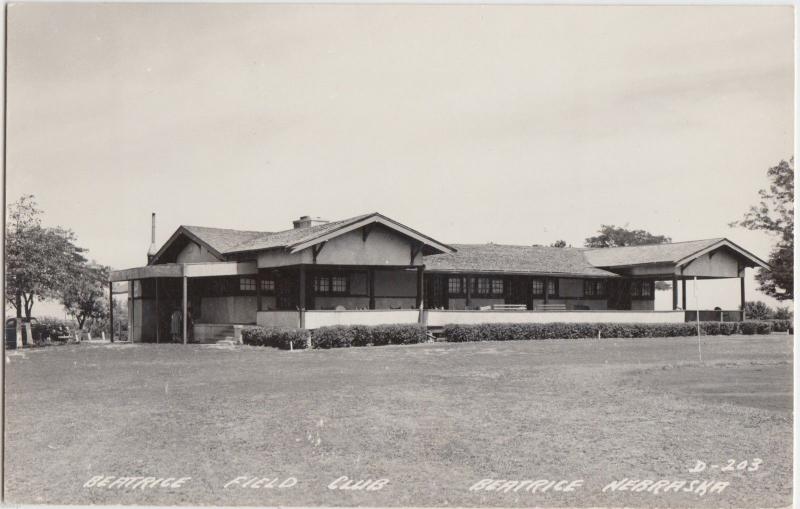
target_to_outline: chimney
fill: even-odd
[[[328,223],[330,221],[316,217],[312,218],[311,216],[306,215],[301,217],[298,219],[293,221],[294,230],[295,229],[310,227]]]
[[[147,257],[148,265],[152,262],[158,250],[157,249],[155,240],[156,224],[156,214],[153,212],[151,216],[151,242],[150,246],[148,250]]]

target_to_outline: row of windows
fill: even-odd
[[[472,278],[472,286],[469,291],[472,296],[485,297],[501,297],[505,295],[505,282],[503,278],[481,277]],[[462,296],[466,294],[466,278],[462,277],[448,277],[448,292],[450,296]],[[531,285],[531,292],[533,296],[540,296],[544,295],[544,279],[533,279]],[[547,284],[549,296],[557,296],[557,284],[555,279],[549,279]]]
[[[601,280],[584,280],[584,297],[604,297],[606,294],[606,286],[605,281]]]
[[[654,284],[652,281],[644,280],[633,280],[631,283],[631,297],[640,297],[645,298],[653,296],[653,290]]]

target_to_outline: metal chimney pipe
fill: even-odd
[[[156,226],[156,216],[155,212],[152,213],[151,222],[152,225],[151,230],[151,244],[155,244]]]
[[[148,265],[155,259],[155,256],[158,251],[155,241],[156,227],[156,215],[153,211],[151,218],[151,243],[147,255]]]

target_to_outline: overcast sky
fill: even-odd
[[[275,231],[291,227],[291,220],[306,213],[335,220],[374,210],[445,242],[470,243],[548,244],[560,238],[577,247],[602,224],[627,225],[672,237],[675,241],[726,236],[766,259],[771,238],[727,226],[755,202],[769,167],[793,155],[793,16],[792,7],[700,7],[344,5],[29,4],[9,6],[8,45],[7,201],[32,192],[46,212],[45,223],[72,228],[93,259],[118,269],[145,264],[151,211],[157,212],[159,244],[181,224]],[[701,287],[701,305],[738,306],[738,282],[730,280]],[[763,298],[750,281],[748,298]]]

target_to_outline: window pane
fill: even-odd
[[[448,290],[449,294],[453,295],[457,295],[461,294],[461,277],[449,277],[448,280]]]
[[[605,282],[603,281],[597,281],[596,284],[596,289],[597,295],[605,295],[606,290],[605,287]]]
[[[492,294],[497,295],[502,295],[504,292],[504,281],[501,279],[492,279],[491,284],[491,290]]]
[[[642,293],[641,291],[642,296],[648,297],[652,295],[651,286],[651,282],[647,281],[642,281]]]
[[[331,278],[331,291],[335,293],[346,293],[347,289],[347,281],[346,277],[342,276],[335,276]]]
[[[532,282],[532,291],[533,295],[543,295],[544,291],[544,284],[542,280],[538,279],[534,279]]]
[[[548,281],[548,295],[551,296],[555,296],[556,294],[556,287],[555,280],[551,279],[549,280]]]
[[[584,295],[587,296],[594,296],[595,294],[596,289],[595,282],[590,280],[585,280],[584,283]]]
[[[328,293],[330,290],[330,279],[326,276],[317,276],[315,279],[315,291],[321,293]]]
[[[251,278],[240,278],[239,285],[239,289],[242,291],[254,291],[256,286],[256,280]]]
[[[262,279],[261,282],[261,289],[265,291],[274,291],[275,289],[275,281],[271,279]]]
[[[490,284],[490,280],[487,278],[477,278],[477,293],[481,295],[485,295],[489,294]]]

